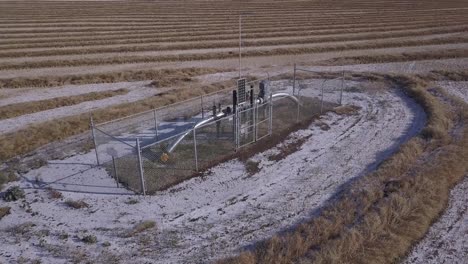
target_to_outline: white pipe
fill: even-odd
[[[189,130],[182,134],[168,147],[167,152],[167,153],[171,153],[176,147],[191,131],[196,129],[206,124],[219,118],[225,117],[226,115],[226,114],[222,112],[220,113],[219,113],[215,116],[210,117],[201,121],[196,124],[195,125],[192,130]]]
[[[166,153],[170,153],[174,151],[174,150],[177,146],[191,131],[200,127],[210,122],[223,117],[227,116],[228,115],[223,112],[219,113],[215,116],[210,117],[201,121],[196,124],[195,125],[192,130],[189,130],[179,136],[167,149]],[[299,104],[299,102],[298,98],[293,95],[288,94],[288,93],[283,92],[281,93],[277,93],[272,95],[272,98],[279,98],[284,97],[288,98],[292,100],[296,103]],[[259,98],[255,100],[257,104],[264,102],[263,101],[263,99]]]

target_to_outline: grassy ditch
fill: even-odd
[[[350,182],[327,204],[317,212],[316,216],[294,227],[287,233],[275,236],[255,245],[252,250],[244,251],[237,256],[218,261],[222,264],[231,263],[243,264],[258,263],[390,263],[397,262],[410,249],[411,245],[423,237],[431,224],[439,215],[446,205],[450,188],[464,176],[467,170],[468,150],[468,106],[464,103],[454,99],[439,90],[434,92],[437,97],[426,90],[427,83],[420,79],[401,76],[376,76],[392,85],[400,87],[423,107],[428,115],[428,122],[422,133],[401,146],[398,152],[379,166],[377,170],[365,176]]]
[[[119,95],[127,94],[129,91],[126,89],[118,89],[118,90],[98,92],[93,92],[85,94],[73,96],[59,97],[51,99],[29,102],[20,103],[12,104],[0,107],[0,120],[38,112],[61,107],[75,105],[83,102],[99,100]]]

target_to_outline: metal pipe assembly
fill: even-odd
[[[191,131],[196,129],[210,122],[223,117],[227,116],[227,113],[225,113],[221,112],[214,116],[212,116],[197,123],[194,126],[191,130],[187,130],[186,132],[182,134],[167,148],[166,152],[169,153],[173,152],[174,150],[177,146],[185,137],[191,133]]]
[[[218,119],[226,117],[230,115],[234,115],[236,111],[239,111],[238,107],[234,105],[234,112],[229,111],[221,112],[215,115],[205,119],[195,124],[193,128],[180,135],[166,150],[161,157],[162,161],[167,161],[169,158],[169,154],[173,152],[176,148],[183,140],[187,136],[194,130],[202,126]],[[296,96],[283,92],[272,94],[271,99],[272,100],[275,98],[281,98],[286,97],[294,102],[298,105],[300,104],[299,100]],[[262,104],[264,101],[264,95],[263,97],[259,97],[255,100],[255,104]]]

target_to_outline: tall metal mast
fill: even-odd
[[[242,14],[240,14],[239,17],[239,78],[240,80],[242,76],[241,71],[241,60],[242,54],[241,56],[242,40]]]

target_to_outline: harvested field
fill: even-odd
[[[155,63],[163,65],[172,62],[189,61],[226,60],[237,57],[238,17],[239,10],[247,9],[253,14],[243,17],[243,32],[245,56],[264,57],[328,53],[334,51],[344,54],[354,50],[375,50],[393,47],[415,47],[431,45],[466,44],[467,20],[463,1],[446,1],[443,8],[430,1],[417,2],[403,1],[389,5],[367,1],[350,1],[346,2],[332,1],[325,3],[294,1],[265,3],[261,2],[250,2],[244,6],[224,1],[208,2],[200,1],[185,7],[169,2],[154,3],[143,1],[128,3],[124,1],[98,1],[88,5],[68,1],[40,2],[16,2],[2,1],[3,10],[0,31],[4,37],[0,41],[0,70],[17,71],[16,78],[28,75],[42,68],[63,68],[89,66],[99,66],[99,71],[104,72],[107,66],[115,64],[124,65],[142,63],[150,66]],[[80,16],[71,15],[76,7],[80,5]],[[224,66],[230,68],[237,67],[233,59]],[[64,13],[47,13],[48,7]],[[433,53],[432,59],[448,58],[442,54],[435,58]],[[22,69],[33,69],[29,71],[19,71]],[[432,17],[440,18],[435,22]]]
[[[466,258],[466,196],[468,164],[468,105],[468,2],[463,0],[380,1],[362,0],[301,1],[109,0],[78,1],[62,0],[0,0],[0,199],[0,204],[0,263],[218,263],[222,264],[299,263],[462,263]],[[245,124],[234,131],[235,118],[228,114],[186,138],[174,152],[167,151],[171,137],[218,111],[227,111],[232,96],[226,88],[233,89],[240,74],[250,79],[269,80],[272,90],[290,93],[294,90],[303,103],[301,120],[292,99],[270,111],[275,118],[252,130],[247,122],[255,123],[258,112],[243,112]],[[249,143],[249,132],[271,135],[239,150],[232,140],[237,133],[248,133],[238,143]],[[97,163],[101,151],[110,161]],[[100,133],[102,144],[92,140],[95,132]],[[239,36],[242,40],[242,63],[239,59]],[[269,110],[263,107],[259,114],[264,119]],[[145,184],[148,197],[138,195]],[[90,116],[96,126],[90,131]],[[144,152],[135,146],[144,142]],[[170,108],[154,109],[173,104]]]

